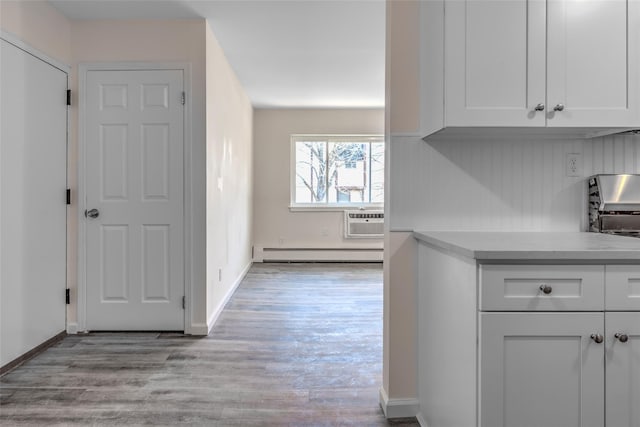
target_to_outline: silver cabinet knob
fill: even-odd
[[[98,209],[92,208],[94,209],[92,209],[85,211],[85,216],[93,219],[98,218],[100,213]]]
[[[561,103],[557,104],[554,108],[554,111],[556,111],[560,112],[564,110],[565,106],[562,104]]]
[[[617,339],[622,343],[624,343],[628,341],[628,336],[627,334],[617,333],[613,336]]]
[[[543,111],[545,109],[545,105],[543,103],[539,103],[539,105],[538,103],[534,109],[536,111]]]
[[[546,284],[541,284],[539,288],[544,294],[548,294],[547,295],[552,293],[552,287]]]
[[[602,335],[598,334],[593,334],[590,336],[592,340],[599,344],[603,342],[604,339]]]

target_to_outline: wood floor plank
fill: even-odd
[[[199,338],[173,333],[94,333],[67,337],[59,343],[0,379],[0,425],[104,425],[301,426],[417,426],[415,419],[386,421],[378,404],[382,365],[382,270],[380,264],[255,264],[251,269],[225,308],[209,337]]]

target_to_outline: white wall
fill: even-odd
[[[381,393],[381,403],[387,416],[413,416],[417,407],[417,353],[416,270],[417,247],[410,232],[389,232],[392,219],[391,211],[396,209],[392,204],[395,176],[400,173],[398,163],[392,164],[398,134],[416,134],[420,124],[420,43],[419,0],[395,1],[388,0],[386,4],[386,84],[385,137],[386,141],[385,202],[386,219],[384,265],[383,352],[383,381]],[[400,413],[391,414],[396,404]],[[411,186],[417,187],[421,182]]]
[[[207,278],[207,327],[210,328],[251,263],[251,224],[252,202],[252,164],[253,110],[249,99],[230,66],[208,23],[206,29],[206,140],[207,230],[206,234],[207,244],[206,266]]]
[[[254,116],[254,191],[253,224],[254,244],[257,250],[266,248],[382,248],[382,239],[345,239],[343,235],[343,211],[321,212],[293,212],[289,211],[290,197],[290,134],[382,134],[384,130],[384,110],[380,109],[256,109]]]
[[[23,1],[1,0],[0,5],[0,26],[2,30],[14,35],[34,48],[42,52],[48,56],[67,65],[71,65],[71,22],[54,8],[47,1]]]
[[[395,137],[391,146],[391,168],[393,175],[390,193],[390,225],[392,232],[416,229],[506,230],[529,231],[580,231],[586,229],[586,177],[598,173],[640,173],[640,136],[629,135],[604,137],[591,140],[475,140],[471,138],[454,141],[437,142],[405,137]],[[582,153],[583,175],[579,177],[566,177],[566,153]]]

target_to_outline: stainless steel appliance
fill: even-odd
[[[640,175],[595,175],[589,179],[589,231],[640,237]]]

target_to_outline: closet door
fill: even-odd
[[[0,366],[4,365],[59,333],[65,330],[66,244],[66,213],[67,109],[66,102],[67,74],[62,71],[5,41],[0,39],[0,243],[0,342]]]

